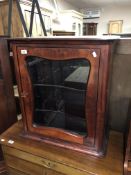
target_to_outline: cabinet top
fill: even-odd
[[[11,38],[8,40],[15,41],[21,41],[25,40],[28,41],[32,40],[30,41],[34,40],[38,41],[47,40],[98,40],[96,41],[101,40],[105,40],[103,41],[108,40],[116,40],[120,39],[120,36],[101,36],[103,35],[99,36],[95,36],[89,35],[91,36],[53,36],[37,37],[38,38],[34,37],[18,38]]]

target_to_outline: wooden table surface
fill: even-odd
[[[64,167],[74,168],[84,172],[84,174],[88,174],[90,173],[96,175],[122,175],[123,173],[123,138],[122,134],[114,131],[111,131],[109,140],[107,152],[106,156],[102,158],[98,158],[73,151],[62,148],[57,147],[46,144],[39,141],[34,141],[30,139],[24,138],[20,135],[23,129],[22,122],[18,122],[10,128],[4,133],[0,136],[0,141],[4,148],[4,150],[8,149],[9,147],[16,150],[23,151],[26,153],[29,153],[40,157],[46,159],[50,160],[54,162],[59,163]],[[12,144],[8,143],[9,140],[13,140],[15,142]],[[70,174],[66,171],[69,169],[65,170],[65,174]],[[1,139],[3,139],[6,141],[1,141]],[[56,166],[56,170],[57,172],[57,168]]]

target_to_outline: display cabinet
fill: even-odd
[[[80,37],[47,37],[40,39],[12,39],[9,41],[12,48],[20,97],[22,114],[24,125],[24,132],[20,134],[24,137],[42,141],[48,144],[52,144],[58,146],[97,156],[102,156],[105,151],[107,139],[106,134],[108,129],[107,124],[108,119],[107,114],[107,100],[109,89],[109,71],[111,60],[111,52],[114,41],[114,37],[107,38],[107,37],[100,38]]]
[[[83,23],[83,35],[97,35],[97,24],[99,23]]]

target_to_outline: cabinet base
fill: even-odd
[[[98,157],[103,157],[105,154],[105,150],[103,151],[99,151],[99,152],[95,150],[96,149],[92,146],[88,146],[77,144],[72,143],[63,141],[61,140],[44,137],[33,133],[27,132],[22,132],[20,135],[23,137],[34,140],[46,143],[47,144],[48,144],[61,147],[62,148],[68,149],[79,152],[86,154],[87,154]]]

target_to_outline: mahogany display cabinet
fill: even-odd
[[[24,131],[21,135],[25,137],[45,142],[45,143],[50,144],[97,156],[102,156],[105,151],[107,139],[106,138],[107,123],[108,119],[107,114],[107,100],[109,89],[109,71],[111,59],[110,59],[114,41],[114,37],[107,38],[107,37],[100,38],[82,37],[46,37],[44,38],[39,38],[13,39],[9,41],[12,49],[15,65],[21,104],[24,127]]]

